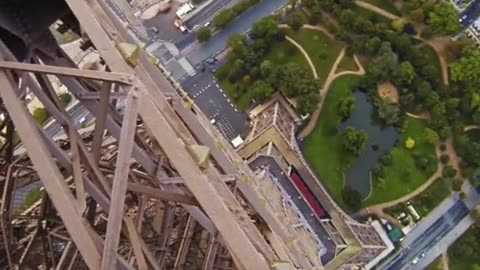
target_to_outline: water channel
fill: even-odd
[[[378,164],[380,157],[394,146],[399,134],[396,128],[389,126],[383,126],[378,120],[374,118],[374,108],[368,99],[366,94],[356,90],[352,95],[356,98],[356,105],[355,109],[349,118],[339,126],[342,131],[349,127],[363,130],[368,133],[368,141],[364,151],[357,157],[352,166],[345,174],[345,184],[358,191],[364,199],[368,198],[371,190],[370,170]]]

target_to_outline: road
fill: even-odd
[[[242,135],[244,139],[246,134],[248,125],[247,121],[247,117],[244,113],[240,112],[227,96],[214,77],[211,69],[207,68],[204,72],[198,71],[193,77],[187,76],[186,80],[182,82],[182,87],[189,95],[206,116],[210,119],[215,119],[215,126],[229,142],[238,135]]]
[[[80,124],[80,120],[85,117],[85,119],[83,123],[88,123],[92,121],[93,119],[92,115],[83,107],[81,103],[78,102],[68,109],[67,113],[70,115],[75,124]],[[63,130],[61,126],[58,122],[54,121],[55,122],[48,123],[44,125],[44,129],[47,136],[52,138],[57,136],[63,133]]]
[[[469,214],[469,209],[465,204],[465,203],[457,198],[455,198],[453,203],[439,218],[427,218],[418,224],[406,237],[410,237],[402,242],[402,247],[399,253],[398,253],[387,261],[380,269],[385,270],[395,270],[416,268],[416,264],[420,262],[432,249],[436,244],[444,240],[444,237],[455,229],[457,224]],[[428,228],[423,228],[422,223],[428,224]],[[453,194],[457,196],[459,194]]]
[[[460,18],[463,18],[463,16],[466,16],[466,18],[460,21],[464,27],[467,27],[474,23],[480,16],[480,0],[473,0],[473,2],[464,10],[460,13]]]
[[[210,21],[215,14],[221,10],[229,6],[234,2],[239,1],[237,0],[213,0],[213,1],[186,20],[184,21],[184,25],[189,29],[193,29]]]
[[[229,36],[234,33],[245,33],[250,29],[254,22],[265,16],[273,13],[288,3],[288,0],[262,0],[254,6],[243,13],[239,17],[213,36],[210,40],[204,43],[199,43],[195,42],[192,44],[185,44],[182,41],[180,45],[176,43],[177,46],[187,58],[193,66],[195,66],[201,63],[206,59],[217,54],[225,48]]]
[[[316,216],[290,180],[285,174],[272,157],[259,156],[248,165],[254,170],[258,168],[268,168],[268,170],[278,181],[285,192],[290,196],[292,201],[301,213],[310,226],[311,228],[318,238],[323,246],[322,251],[321,260],[323,264],[326,264],[334,258],[335,254],[335,244],[329,236],[327,232],[321,224]]]

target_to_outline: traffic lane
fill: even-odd
[[[216,34],[209,40],[203,43],[197,43],[194,48],[187,53],[187,57],[194,66],[201,63],[204,60],[216,54],[224,49],[229,36],[234,33],[245,33],[250,29],[254,22],[261,18],[273,13],[288,3],[288,0],[263,0],[258,3],[243,13],[236,19]]]
[[[204,83],[208,83],[204,88],[200,88],[200,85],[191,89],[190,92],[195,94],[192,97],[197,105],[209,119],[215,119],[216,124],[215,125],[227,139],[231,140],[238,135],[242,135],[246,128],[246,116],[237,109],[217,83],[213,81],[204,81]]]
[[[447,251],[449,246],[450,246],[463,234],[467,231],[469,227],[475,223],[475,220],[469,215],[467,215],[456,225],[454,229],[449,232],[442,240],[437,243],[432,247],[427,255],[416,265],[411,270],[420,270],[425,269],[437,258],[442,254]]]
[[[78,103],[75,105],[67,112],[75,124],[79,124],[77,125],[80,126],[80,121],[83,117],[84,118],[86,119],[82,122],[86,124],[92,121],[94,118],[88,111],[81,103]],[[52,138],[57,136],[64,132],[62,127],[58,122],[54,121],[53,123],[44,128],[46,135]]]
[[[183,50],[188,46],[193,43],[197,40],[195,32],[189,32],[187,33],[182,33],[183,35],[174,42],[175,46],[181,51]]]
[[[401,243],[402,246],[405,247],[411,245],[415,242],[417,238],[421,237],[427,229],[431,227],[433,223],[437,221],[440,217],[444,216],[447,211],[452,207],[458,203],[459,198],[458,194],[454,193],[441,202],[439,205],[424,218],[420,222],[416,224],[415,228],[406,235]]]
[[[458,201],[455,205],[450,208],[445,214],[431,225],[412,245],[405,248],[401,256],[395,256],[394,258],[396,261],[391,264],[386,266],[384,269],[392,270],[401,269],[406,265],[413,265],[412,261],[416,258],[422,257],[438,242],[449,232],[455,228],[456,224],[468,214],[468,209],[462,201]]]
[[[254,170],[258,168],[268,167],[270,173],[276,177],[281,186],[290,197],[290,198],[308,223],[312,229],[314,234],[320,239],[322,247],[322,252],[321,259],[323,264],[325,264],[332,260],[335,254],[335,245],[329,236],[329,235],[306,202],[292,183],[289,177],[286,176],[283,171],[273,159],[272,157],[260,156],[248,165]]]
[[[478,19],[480,15],[480,0],[474,0],[464,11],[460,13],[460,17],[462,18],[465,16],[467,17],[461,21],[462,25],[466,26],[464,27],[471,25],[474,21]]]
[[[187,26],[188,29],[192,29],[196,26],[204,25],[213,15],[234,1],[235,0],[214,0],[213,2],[209,4],[204,8],[200,11],[184,22],[185,26]]]

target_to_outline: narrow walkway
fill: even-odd
[[[442,265],[443,270],[449,270],[449,259],[448,252],[444,252],[442,255],[441,259]]]
[[[430,120],[430,114],[427,112],[423,112],[419,114],[415,114],[408,112],[405,113],[405,114],[410,117],[417,119],[428,120]]]
[[[308,123],[300,133],[298,137],[302,139],[308,136],[312,132],[315,127],[321,112],[322,107],[327,95],[330,88],[331,83],[337,78],[341,76],[349,74],[354,75],[362,75],[366,73],[363,67],[356,56],[354,56],[354,60],[359,68],[357,71],[344,71],[336,73],[339,64],[343,58],[345,54],[346,49],[344,47],[338,56],[332,67],[328,76],[325,82],[320,91],[322,97],[320,102],[316,110],[311,115]]]
[[[286,40],[290,42],[292,44],[303,54],[307,61],[313,73],[314,78],[318,80],[318,76],[317,71],[310,57],[303,47],[293,39],[288,36],[285,36]]]
[[[402,18],[382,9],[376,6],[369,3],[362,1],[358,0],[354,3],[358,6],[371,11],[387,18],[392,20],[396,20]]]
[[[471,125],[464,127],[464,131],[467,131],[480,129],[480,125]]]

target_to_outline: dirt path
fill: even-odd
[[[402,18],[382,9],[376,6],[369,3],[362,1],[358,0],[354,3],[358,6],[371,11],[387,18],[392,20],[396,20]]]
[[[333,34],[328,31],[325,27],[319,25],[315,25],[305,24],[302,28],[317,30],[322,32],[326,35],[331,39],[334,41],[336,41],[336,40]]]
[[[444,252],[442,255],[441,259],[442,263],[442,266],[443,270],[449,270],[449,259],[448,252]]]
[[[480,129],[480,125],[471,125],[464,127],[464,131],[466,131]]]
[[[345,54],[346,49],[343,48],[333,65],[328,76],[320,90],[320,94],[322,97],[321,101],[318,106],[316,110],[311,115],[308,123],[303,130],[299,133],[299,138],[304,138],[310,134],[315,127],[317,122],[320,115],[321,110],[331,84],[336,78],[345,75],[350,74],[359,75],[363,75],[365,72],[357,57],[355,56],[353,57],[359,68],[357,71],[344,71],[336,73],[339,64]]]
[[[449,84],[448,62],[447,61],[446,52],[448,49],[448,45],[452,42],[449,38],[443,37],[434,38],[429,40],[426,40],[420,37],[414,37],[417,39],[424,42],[433,48],[439,58],[439,60],[442,72],[442,78],[445,85]]]
[[[310,57],[303,47],[293,39],[287,36],[285,36],[286,40],[290,42],[292,44],[303,54],[307,61],[313,73],[314,78],[318,80],[318,76],[317,71]]]
[[[415,114],[408,112],[405,113],[405,114],[410,117],[417,119],[428,120],[430,120],[430,116],[428,112],[424,112],[420,114]]]

